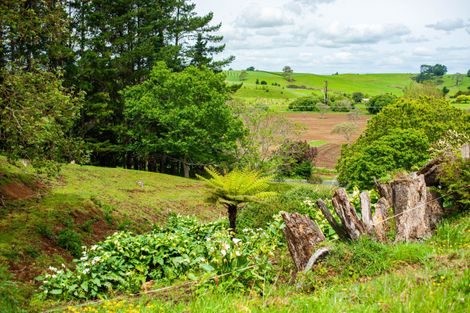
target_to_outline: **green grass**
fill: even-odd
[[[243,81],[243,85],[234,96],[240,98],[275,99],[287,101],[291,99],[314,94],[322,94],[324,86],[324,82],[328,80],[328,87],[331,92],[344,93],[362,92],[368,97],[386,93],[390,93],[400,96],[403,94],[402,90],[412,82],[412,77],[416,75],[411,73],[357,74],[321,75],[302,73],[295,73],[293,76],[294,81],[290,82],[286,81],[279,72],[254,71],[249,71],[247,80]],[[450,89],[449,95],[452,95],[459,90],[466,90],[470,85],[470,77],[464,76],[462,82],[459,86],[455,86],[455,74],[444,75],[441,82],[437,87],[441,89],[445,86]],[[241,71],[232,71],[226,71],[227,78],[225,79],[230,83],[240,83],[239,76]],[[309,89],[299,89],[287,88],[287,85],[291,85],[304,86]],[[267,81],[266,86],[256,84],[257,79],[260,81]],[[272,86],[273,82],[281,85],[279,86]]]
[[[309,145],[312,147],[317,147],[327,144],[328,142],[324,140],[313,140],[309,142]]]
[[[468,213],[446,220],[439,226],[435,235],[427,241],[418,243],[400,243],[384,245],[367,239],[351,243],[335,243],[333,252],[323,261],[315,266],[310,274],[299,278],[302,287],[298,289],[295,284],[288,284],[289,275],[288,256],[286,251],[279,259],[279,279],[273,284],[266,286],[262,294],[250,292],[236,293],[216,289],[203,294],[190,294],[187,289],[182,290],[176,289],[159,294],[149,295],[136,299],[123,299],[106,302],[98,306],[91,306],[83,311],[106,312],[110,307],[119,312],[173,312],[332,312],[467,312],[470,307],[468,300],[470,289],[470,271],[468,267],[468,260],[470,256],[470,214]]]
[[[80,245],[89,245],[118,230],[128,230],[136,232],[148,231],[156,224],[163,224],[171,212],[196,216],[202,220],[212,220],[224,216],[224,211],[205,202],[205,194],[201,181],[157,173],[120,169],[73,165],[64,165],[60,178],[49,180],[43,188],[37,189],[37,178],[29,168],[10,166],[4,158],[0,158],[0,189],[20,182],[22,187],[32,191],[33,196],[22,200],[4,200],[4,205],[0,206],[0,264],[14,264],[15,269],[28,268],[28,271],[22,271],[22,280],[28,280],[33,278],[49,265],[58,265],[71,262],[73,255],[80,254]],[[143,189],[138,185],[137,180],[144,183]]]

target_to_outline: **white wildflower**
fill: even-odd
[[[222,255],[225,256],[227,252],[226,250],[222,249],[221,252]]]
[[[225,250],[228,250],[230,247],[230,245],[226,243],[223,243],[222,245]]]
[[[93,251],[97,249],[99,247],[97,245],[93,245],[93,247],[92,245],[90,249]]]
[[[95,257],[91,260],[91,264],[94,265],[100,261],[100,257]]]
[[[89,268],[86,268],[81,272],[86,275],[87,274],[91,271],[90,270]]]
[[[50,265],[48,269],[54,272],[58,271],[57,270],[57,268],[51,266]]]
[[[237,244],[243,240],[237,238],[233,238],[232,241],[236,244]]]
[[[241,256],[241,252],[237,250],[235,252],[236,256]]]
[[[211,239],[212,238],[208,237],[207,236],[206,241],[210,242],[208,241],[211,241]]]

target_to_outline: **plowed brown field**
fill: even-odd
[[[287,116],[290,120],[305,125],[306,131],[301,134],[300,139],[309,141],[316,140],[324,140],[329,143],[319,147],[319,154],[316,161],[316,167],[334,168],[340,155],[341,149],[341,144],[347,143],[346,139],[341,134],[332,134],[331,132],[335,125],[346,122],[351,122],[347,114],[325,114],[321,119],[320,114],[312,113],[288,113]],[[365,128],[370,116],[366,115],[360,115],[357,121],[358,129],[352,137],[351,141],[356,140]]]

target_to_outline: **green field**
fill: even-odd
[[[404,87],[409,85],[416,74],[405,73],[391,74],[350,74],[328,75],[321,75],[302,73],[294,73],[293,76],[294,81],[290,82],[286,81],[279,72],[256,71],[248,71],[248,76],[243,85],[234,96],[242,98],[288,99],[315,94],[321,94],[323,90],[325,81],[328,81],[328,87],[331,92],[345,93],[362,92],[368,97],[374,96],[379,94],[390,93],[400,96]],[[455,86],[455,74],[450,74],[443,77],[443,82],[437,86],[441,88],[446,85],[450,90],[450,96],[458,90],[466,90],[470,83],[470,77],[465,76],[462,82],[459,86]],[[240,83],[240,71],[231,70],[226,72],[226,80],[231,83]],[[287,88],[287,85],[305,86],[308,89],[291,88]],[[256,84],[257,79],[260,81],[266,81],[267,85]],[[272,86],[273,83],[279,84],[281,86]]]

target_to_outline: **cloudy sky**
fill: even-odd
[[[334,72],[349,73],[418,72],[420,64],[432,64],[439,63],[447,65],[450,73],[460,72],[465,74],[470,67],[470,0],[260,0],[256,1],[246,0],[225,1],[221,0],[194,0],[200,14],[214,12],[214,22],[222,22],[221,34],[225,36],[226,50],[225,54],[237,56],[231,67],[235,69],[245,68],[252,65],[259,69],[280,71],[284,65],[289,65],[297,72],[309,72],[329,74]]]

